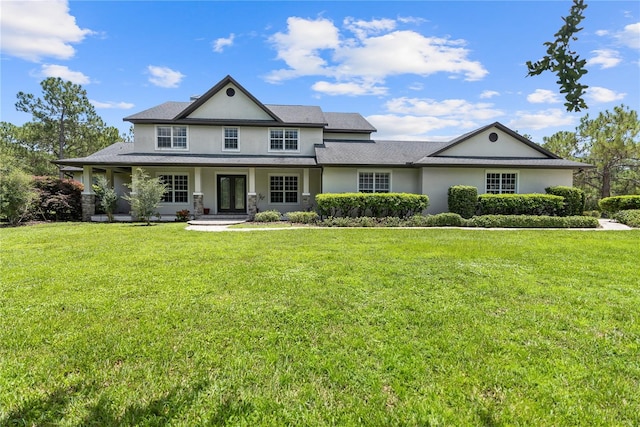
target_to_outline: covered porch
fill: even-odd
[[[86,183],[95,183],[95,175],[104,175],[120,197],[128,194],[132,171],[139,167],[152,177],[159,177],[169,186],[159,209],[161,221],[175,221],[177,211],[188,210],[191,219],[219,219],[230,216],[252,219],[258,211],[276,210],[282,213],[313,209],[316,194],[321,193],[321,172],[320,168],[276,167],[259,167],[197,166],[191,167],[167,165],[114,166],[100,165],[83,165],[82,172],[75,178],[85,184],[82,196],[83,221],[106,221],[106,215],[96,215],[96,197],[92,186]],[[129,203],[120,198],[118,204],[116,221],[131,221]]]

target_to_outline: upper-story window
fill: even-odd
[[[224,133],[223,150],[230,151],[239,151],[239,139],[238,128],[224,128]]]
[[[157,132],[157,149],[187,149],[187,126],[157,126],[156,130]]]
[[[299,134],[298,129],[270,129],[270,142],[269,151],[291,151],[295,152],[299,151]]]

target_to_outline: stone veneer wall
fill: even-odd
[[[196,219],[203,215],[204,211],[203,194],[199,193],[194,193],[193,196],[193,202],[194,210],[193,214]]]
[[[82,194],[81,197],[82,217],[82,221],[89,222],[91,221],[91,217],[95,214],[95,194]]]
[[[257,212],[257,195],[255,194],[249,194],[248,196],[248,200],[247,213],[250,221],[254,219]]]

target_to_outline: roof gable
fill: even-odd
[[[282,120],[246,90],[230,76],[226,76],[225,78],[175,116],[173,120],[190,119],[210,119],[214,120],[218,119],[229,120],[260,120],[277,122],[281,122]]]
[[[498,122],[494,123],[461,136],[453,140],[446,146],[436,152],[431,154],[430,157],[463,157],[486,158],[545,158],[558,159],[559,157],[515,132]]]

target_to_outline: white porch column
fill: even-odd
[[[194,167],[194,182],[193,205],[194,210],[193,214],[196,219],[203,215],[204,211],[204,203],[202,190],[201,167]]]
[[[302,204],[302,208],[306,211],[310,210],[312,205],[311,200],[310,188],[309,179],[309,169],[304,167],[303,172],[303,180]]]
[[[83,165],[83,184],[84,188],[82,194],[94,194],[92,186],[93,182],[93,170],[92,166]]]
[[[82,219],[84,221],[91,221],[91,217],[95,214],[95,195],[93,191],[92,185],[93,181],[93,170],[92,166],[83,165],[83,184],[84,188],[81,197]]]
[[[201,168],[199,167],[195,167],[194,170],[194,192],[197,193],[202,193],[201,172]]]
[[[255,168],[252,167],[248,169],[248,183],[247,206],[247,213],[251,221],[255,216],[257,212],[257,198],[255,182]]]
[[[248,171],[248,193],[251,194],[256,194],[255,181],[255,168],[251,167]]]
[[[303,169],[303,195],[310,195],[309,184],[309,170],[310,169],[307,168]]]

